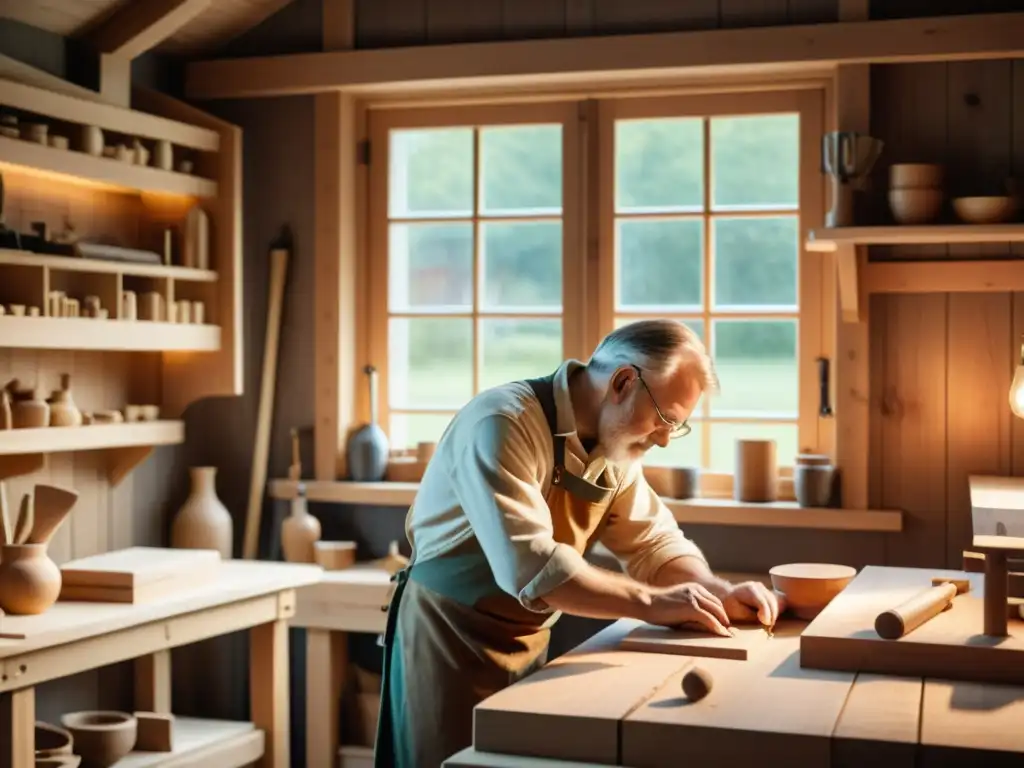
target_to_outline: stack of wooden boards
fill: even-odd
[[[93,602],[140,604],[199,587],[216,579],[221,565],[221,555],[215,550],[133,547],[87,557],[66,563],[61,567],[62,585],[59,600]]]

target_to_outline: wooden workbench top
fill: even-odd
[[[487,699],[475,709],[474,746],[479,751],[641,768],[680,765],[679,755],[685,755],[687,768],[741,764],[798,765],[805,768],[877,765],[891,767],[1021,764],[1024,759],[1024,687],[956,682],[805,669],[799,665],[799,634],[806,624],[797,621],[745,661],[677,656],[618,650],[618,644],[639,622],[624,619],[519,683]],[[710,672],[715,681],[711,693],[698,703],[689,702],[681,691],[681,678],[695,664]]]
[[[44,613],[36,616],[3,616],[0,620],[0,632],[25,634],[25,639],[0,639],[0,659],[83,640],[132,627],[298,588],[318,582],[324,572],[319,566],[274,562],[231,560],[222,563],[215,578],[205,586],[191,587],[167,596],[139,604],[126,604],[59,601]]]

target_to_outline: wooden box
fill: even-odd
[[[74,560],[62,565],[62,586],[59,599],[65,601],[109,602],[138,604],[200,586],[216,578],[221,562],[220,552],[213,550],[132,547]]]

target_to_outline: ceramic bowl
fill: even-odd
[[[942,211],[943,199],[943,193],[941,189],[929,188],[904,188],[902,189],[890,189],[888,195],[889,204],[894,218],[899,224],[924,224],[934,221]]]
[[[130,752],[135,746],[137,735],[137,719],[129,713],[113,711],[83,711],[65,714],[62,718],[62,723],[72,735],[76,753],[81,756],[83,768],[109,768]]]
[[[900,163],[890,166],[889,173],[889,189],[919,189],[928,188],[937,189],[942,187],[944,176],[944,169],[942,165],[919,163]]]
[[[35,758],[47,758],[73,755],[73,738],[70,732],[63,728],[39,720],[35,724]]]
[[[65,755],[49,757],[37,757],[34,763],[34,768],[79,768],[82,759],[79,755]]]
[[[982,196],[980,197],[964,197],[953,199],[952,205],[957,216],[961,221],[976,224],[989,224],[1009,221],[1015,215],[1016,207],[1014,198],[1006,196]]]
[[[845,588],[858,572],[850,566],[819,563],[793,563],[774,567],[769,572],[774,590],[783,594],[789,610],[798,619],[811,620],[827,606],[829,602]]]

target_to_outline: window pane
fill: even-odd
[[[484,128],[480,130],[481,157],[481,187],[480,210],[486,214],[546,211],[550,213],[560,213],[562,202],[562,125],[528,125]]]
[[[764,218],[730,217],[713,219],[714,267],[714,298],[716,306],[772,307],[797,305],[798,259],[799,250],[798,221],[796,217]]]
[[[392,409],[443,407],[460,408],[472,395],[473,368],[472,353],[472,320],[468,318],[391,318],[389,324],[389,364],[388,373],[389,405]]]
[[[798,205],[799,169],[799,115],[781,114],[774,115],[712,118],[710,127],[711,141],[712,208],[790,208]]]
[[[704,423],[699,421],[691,421],[692,430],[689,435],[671,440],[667,447],[654,446],[644,454],[642,464],[649,466],[692,467],[698,468],[702,466],[702,448]]]
[[[731,474],[735,472],[736,439],[772,439],[776,441],[776,456],[778,466],[793,466],[798,450],[798,428],[796,424],[763,424],[710,423],[708,426],[711,431],[711,471]]]
[[[635,308],[650,311],[654,308],[663,308],[667,311],[699,310],[702,304],[703,288],[703,222],[699,219],[643,221],[633,220],[619,222],[617,236],[617,308]]]
[[[472,223],[430,223],[426,224],[392,224],[389,229],[389,310],[393,312],[434,310],[451,312],[472,311],[473,238]]]
[[[390,139],[389,209],[390,217],[471,216],[473,209],[473,128],[454,128],[392,131]]]
[[[715,320],[713,324],[713,345],[715,362],[721,385],[721,392],[710,400],[711,414],[719,416],[749,414],[753,415],[794,416],[798,414],[799,387],[797,353],[797,324],[795,320]]]
[[[560,222],[495,223],[481,224],[483,290],[482,309],[510,311],[520,308],[560,312],[562,302],[562,226]],[[473,274],[470,266],[468,275]]]
[[[391,449],[415,448],[419,442],[438,442],[454,414],[412,414],[392,413],[390,417],[389,441]]]
[[[617,211],[658,208],[663,209],[702,210],[704,206],[704,187],[703,182],[704,154],[703,120],[699,118],[673,118],[669,119],[623,120],[615,123],[615,206]]]
[[[481,337],[481,362],[479,387],[483,390],[523,378],[543,376],[552,373],[563,361],[561,319],[484,319],[480,321]]]

